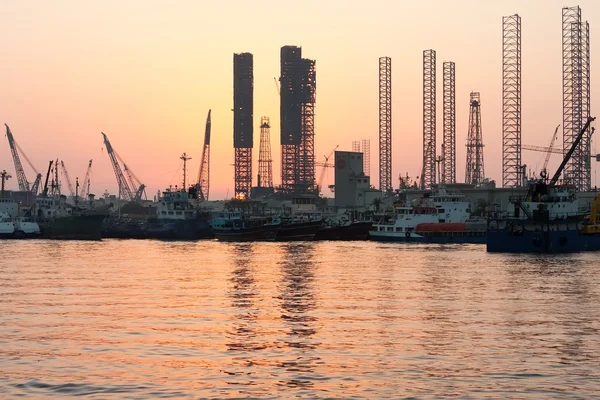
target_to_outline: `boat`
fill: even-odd
[[[134,218],[114,215],[105,222],[101,233],[105,238],[138,239],[192,240],[214,238],[214,234],[209,223],[209,214],[201,210],[196,187],[190,187],[188,191],[167,189],[154,205],[156,211],[151,211],[154,215],[150,217]],[[142,210],[149,210],[148,206]]]
[[[242,218],[240,211],[224,211],[219,213],[212,221],[212,228],[215,236],[218,240],[232,242],[261,241],[275,241],[281,228],[281,223],[278,217],[254,217]]]
[[[281,217],[281,225],[276,238],[277,241],[310,241],[314,239],[322,224],[322,219],[314,220],[302,220],[291,218],[286,219]]]
[[[339,240],[343,241],[364,240],[368,240],[369,236],[369,231],[372,229],[373,221],[351,221],[345,213],[340,216],[326,218],[324,223],[315,236],[315,240]]]
[[[35,220],[39,225],[41,232],[41,238],[50,239],[73,240],[100,240],[102,224],[104,220],[108,215],[107,209],[96,209],[92,206],[86,208],[82,208],[67,203],[64,195],[58,196],[37,196],[35,204]]]
[[[21,209],[18,203],[5,199],[1,199],[2,205],[0,208],[0,239],[12,239],[35,238],[40,237],[40,227],[33,219],[29,210],[26,210],[22,216],[21,213]],[[17,215],[13,218],[8,211],[11,209],[17,209]]]
[[[369,234],[371,240],[380,241],[437,243],[485,243],[486,231],[486,220],[471,216],[470,203],[463,194],[451,193],[442,188],[430,195],[426,194],[423,198],[410,205],[401,204],[394,206],[393,214],[383,216],[378,222],[374,223]]]
[[[594,200],[589,214],[581,212],[576,194],[576,188],[572,185],[558,183],[561,174],[585,132],[594,118],[589,119],[573,143],[553,177],[547,182],[547,172],[543,169],[539,179],[529,180],[527,194],[522,197],[515,196],[511,198],[509,207],[505,215],[499,215],[489,218],[486,247],[488,252],[525,253],[567,253],[600,250],[600,193]]]

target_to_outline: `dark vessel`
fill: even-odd
[[[61,196],[47,197],[41,196],[36,199],[36,220],[39,225],[41,232],[41,238],[50,239],[75,240],[101,240],[101,235],[102,223],[108,215],[108,210],[83,209],[66,203],[66,196],[62,195]]]
[[[282,218],[281,226],[276,238],[277,241],[310,241],[314,239],[322,224],[322,220],[320,220],[301,222],[295,221],[291,219],[287,220]]]
[[[337,240],[344,241],[365,240],[369,240],[369,232],[372,227],[372,222],[349,222],[345,224],[327,224],[320,228],[315,236],[315,240]]]
[[[208,213],[200,210],[196,188],[192,187],[187,191],[181,190],[172,191],[166,190],[156,204],[156,211],[152,211],[152,217],[146,217],[147,211],[143,211],[145,216],[136,218],[113,216],[105,221],[102,231],[102,237],[107,238],[134,239],[186,240],[191,240],[215,238],[210,225]]]
[[[281,228],[280,220],[276,217],[266,217],[242,218],[240,212],[234,211],[230,212],[221,212],[212,222],[212,227],[215,237],[221,241],[237,242],[248,241],[274,241],[276,238]]]
[[[488,219],[487,252],[532,253],[563,253],[600,250],[600,226],[599,222],[600,196],[597,196],[593,202],[590,215],[580,214],[575,186],[557,185],[558,180],[564,168],[591,122],[595,118],[589,118],[586,124],[572,145],[552,179],[546,184],[546,171],[542,169],[541,178],[530,182],[526,196],[522,198],[518,197],[511,198],[511,204],[508,211],[508,215]]]

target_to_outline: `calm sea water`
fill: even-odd
[[[0,241],[0,398],[84,395],[94,398],[252,398],[423,398],[440,397],[483,398],[591,398],[600,395],[600,253],[563,256],[488,255],[482,245],[436,246],[364,243],[225,244],[213,241],[198,242],[108,241],[96,242]]]

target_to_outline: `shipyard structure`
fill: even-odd
[[[254,86],[253,75],[253,55],[250,53],[243,53],[239,54],[234,54],[233,78],[234,105],[233,109],[234,117],[233,139],[234,143],[234,197],[237,199],[245,199],[250,198],[252,183],[252,160],[253,138],[253,90]]]
[[[315,61],[302,58],[302,47],[290,46],[285,46],[281,48],[280,70],[280,132],[281,154],[281,191],[289,193],[297,193],[310,192],[315,189],[315,158],[314,147],[315,129],[314,125],[316,93],[316,76]]]

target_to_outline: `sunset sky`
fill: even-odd
[[[106,189],[116,194],[117,184],[99,132],[105,132],[120,155],[148,188],[148,198],[170,185],[181,185],[181,153],[191,155],[188,171],[194,181],[197,177],[207,111],[212,108],[211,200],[233,195],[233,75],[233,52],[254,53],[255,114],[254,185],[256,181],[261,114],[271,117],[271,142],[275,184],[280,183],[279,125],[279,99],[273,78],[279,76],[279,53],[281,45],[301,45],[304,57],[317,60],[316,157],[319,162],[337,146],[350,151],[352,140],[371,139],[371,183],[378,185],[378,57],[392,56],[393,185],[398,187],[398,175],[420,176],[422,164],[422,50],[431,48],[437,51],[438,155],[442,136],[442,61],[456,62],[457,120],[457,179],[464,180],[469,92],[480,91],[486,176],[501,184],[502,16],[519,13],[522,19],[523,143],[548,146],[556,124],[562,124],[561,7],[576,5],[553,0],[503,1],[393,1],[371,2],[307,0],[300,2],[262,1],[195,1],[107,0],[101,2],[58,0],[50,1],[0,1],[0,53],[3,59],[0,75],[0,118],[10,126],[16,140],[39,171],[44,173],[49,159],[62,158],[73,180],[78,176],[82,181],[89,158],[94,160],[92,192],[101,195]],[[595,79],[600,29],[600,3],[592,0],[579,1],[583,18],[591,23],[592,115],[598,115],[594,93],[600,79]],[[5,134],[0,142],[0,166],[14,175],[7,185],[10,190],[18,186]],[[540,169],[545,154],[523,151],[523,161],[536,171]],[[560,155],[551,157],[551,170],[559,164]],[[26,174],[31,182],[36,174],[26,165]],[[326,184],[333,182],[333,170],[328,171]],[[593,185],[599,184],[593,164]],[[592,143],[594,153],[600,149]]]

